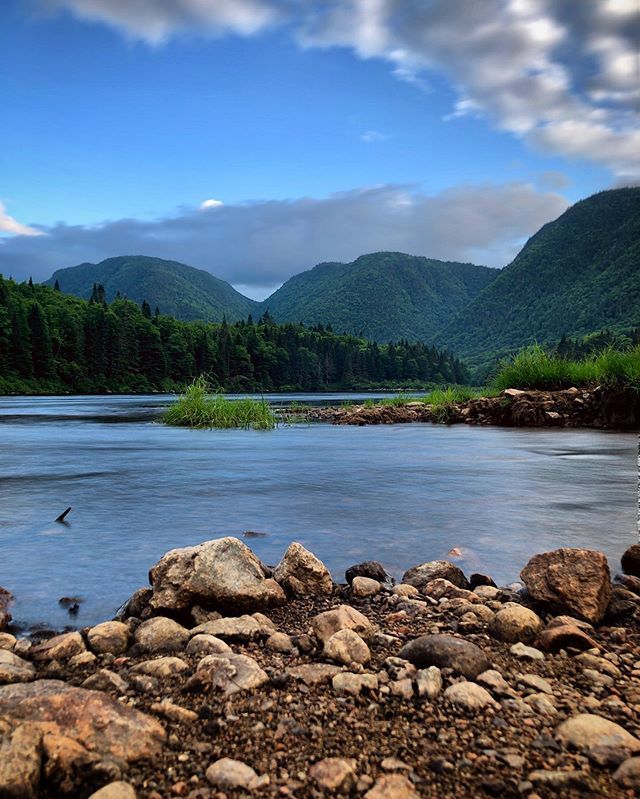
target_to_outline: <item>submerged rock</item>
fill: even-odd
[[[0,588],[0,632],[5,630],[12,618],[12,617],[8,609],[13,600],[13,595],[7,590],[1,587]]]
[[[611,580],[607,560],[604,554],[593,550],[566,548],[563,548],[534,556],[521,572],[521,577],[531,595],[534,599],[558,610],[593,623],[601,621],[606,612],[611,593]]]
[[[288,548],[280,562],[276,567],[273,574],[274,579],[290,593],[295,596],[316,595],[331,595],[333,588],[333,582],[329,571],[323,563],[311,552],[297,542],[293,542]]]
[[[286,598],[284,592],[275,580],[266,578],[264,567],[248,546],[237,538],[227,537],[205,542],[197,546],[170,550],[150,569],[150,581],[154,591],[149,604],[155,610],[185,611],[198,604],[233,612],[245,610],[259,610],[284,603]]]
[[[449,668],[469,679],[474,679],[481,673],[491,668],[490,660],[481,649],[471,642],[446,634],[422,635],[407,644],[398,652],[398,657],[409,661],[419,668],[434,666],[441,668]]]
[[[469,589],[470,586],[462,570],[454,564],[443,560],[438,560],[427,562],[414,567],[405,572],[402,578],[402,583],[412,585],[422,591],[428,583],[438,578],[442,578],[460,588]]]

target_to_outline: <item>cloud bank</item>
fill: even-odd
[[[587,160],[609,168],[620,182],[640,180],[640,128],[637,121],[640,101],[639,61],[640,17],[636,0],[481,0],[285,0],[135,0],[39,0],[51,9],[66,9],[81,18],[103,22],[154,45],[186,32],[199,35],[254,35],[278,25],[286,27],[303,47],[349,47],[360,57],[388,60],[396,77],[428,89],[429,72],[445,75],[458,96],[449,119],[471,114],[486,116],[495,126],[522,139],[532,147],[551,155]]]
[[[0,239],[0,272],[20,280],[33,276],[37,282],[48,278],[55,269],[123,254],[142,254],[181,261],[208,271],[232,283],[263,294],[263,287],[275,287],[293,275],[323,261],[350,261],[364,253],[382,250],[396,250],[446,260],[469,261],[502,267],[513,258],[525,238],[566,209],[567,200],[553,191],[538,191],[530,184],[515,182],[510,184],[459,186],[429,197],[407,186],[389,185],[347,191],[321,199],[303,197],[286,201],[260,201],[183,210],[179,215],[148,221],[123,219],[90,226],[60,224],[37,231],[46,234],[35,237],[23,235]]]

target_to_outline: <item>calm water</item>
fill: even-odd
[[[134,589],[146,583],[148,568],[168,549],[250,530],[267,534],[246,541],[267,563],[276,563],[290,541],[298,540],[315,552],[341,581],[346,567],[362,559],[380,559],[395,576],[416,563],[445,556],[452,547],[462,548],[461,567],[490,573],[499,583],[511,582],[532,553],[564,545],[603,549],[614,567],[623,549],[636,540],[637,436],[631,433],[401,425],[357,428],[322,425],[283,427],[273,431],[193,431],[166,427],[152,422],[167,397],[0,398],[0,584],[15,593],[14,620],[20,624],[82,625],[109,618]],[[85,600],[75,621],[56,602],[66,595],[79,595]],[[69,505],[73,506],[67,527],[51,521]],[[277,395],[276,403],[305,397]]]

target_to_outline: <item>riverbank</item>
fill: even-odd
[[[632,390],[597,386],[550,391],[509,389],[501,391],[497,396],[477,397],[461,402],[430,404],[428,399],[395,403],[360,404],[340,407],[310,408],[305,411],[309,420],[345,425],[393,424],[415,422],[425,422],[446,424],[495,425],[514,427],[554,427],[612,429],[638,429],[640,425],[640,394]]]
[[[227,538],[168,553],[150,570],[151,587],[138,590],[113,621],[35,641],[14,638],[9,630],[0,636],[0,795],[14,797],[94,796],[109,799],[185,797],[200,799],[228,796],[317,797],[338,793],[377,799],[586,796],[631,797],[640,781],[640,680],[639,643],[640,547],[631,547],[622,559],[625,574],[612,581],[605,557],[590,550],[565,549],[533,557],[522,572],[523,585],[497,589],[486,575],[464,575],[456,565],[438,560],[409,569],[395,586],[379,563],[364,563],[347,571],[345,583],[335,584],[322,562],[298,544],[291,545],[276,568],[264,567],[241,540]]]

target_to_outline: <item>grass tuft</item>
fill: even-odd
[[[173,405],[165,411],[163,418],[164,424],[197,428],[221,428],[273,429],[276,425],[276,417],[269,405],[264,399],[258,400],[252,398],[240,399],[229,399],[219,392],[211,395],[207,379],[201,375],[191,383]]]

